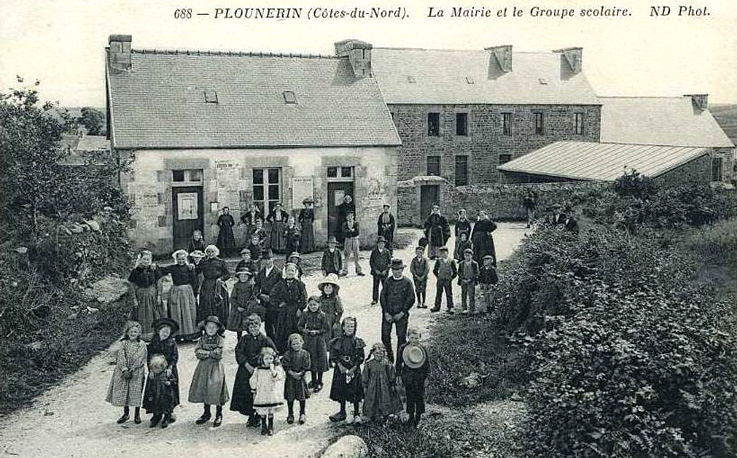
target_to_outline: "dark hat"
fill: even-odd
[[[415,247],[415,250],[420,250],[424,251],[425,247],[421,245],[419,245]]]
[[[335,236],[333,235],[332,235],[328,237],[327,243],[333,243],[337,244],[337,240]]]
[[[235,273],[236,275],[245,274],[251,276],[253,276],[253,274],[246,266],[242,266],[238,268]]]
[[[391,260],[390,268],[393,269],[402,269],[406,267],[402,260],[398,258],[395,258]]]
[[[162,317],[155,320],[150,324],[152,328],[158,331],[161,327],[165,326],[169,326],[171,328],[172,334],[176,333],[179,329],[178,323],[174,320],[170,318],[166,317]]]
[[[384,205],[383,203],[383,208],[390,208],[390,204],[386,203]]]
[[[464,250],[464,254],[468,253],[473,254],[473,250],[471,248],[467,248],[465,249]]]
[[[377,239],[377,244],[381,242],[386,243],[387,241],[385,237],[381,236],[380,235]]]
[[[449,251],[447,247],[445,246],[441,246],[439,249],[439,251],[447,251],[445,252]]]
[[[204,331],[206,324],[209,322],[215,323],[218,327],[218,333],[220,334],[224,333],[225,328],[217,316],[212,315],[210,316],[209,316],[198,324],[198,328],[203,331]]]
[[[273,257],[273,253],[271,249],[267,249],[263,251],[261,258],[265,260],[268,259],[272,259]]]
[[[493,261],[494,260],[494,256],[490,255],[492,254],[488,254],[483,257],[483,260],[489,259]]]

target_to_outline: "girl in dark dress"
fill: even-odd
[[[297,266],[290,263],[285,266],[285,277],[276,284],[269,295],[269,301],[276,309],[277,313],[275,335],[275,341],[278,351],[283,354],[288,348],[288,336],[298,332],[298,319],[306,305],[307,297],[306,289],[304,283],[300,280],[296,278],[297,274]]]
[[[156,319],[167,315],[162,305],[161,290],[158,282],[163,275],[161,269],[152,263],[152,254],[149,250],[144,250],[139,253],[136,265],[129,275],[130,295],[133,300],[133,306],[130,318],[141,323],[142,335],[146,340],[151,335],[153,331],[150,324]]]
[[[298,252],[300,246],[300,242],[301,236],[300,229],[296,225],[296,221],[293,216],[289,216],[286,226],[284,230],[284,235],[285,247],[287,255],[287,262],[291,253]]]
[[[218,258],[219,250],[215,245],[209,245],[205,251],[206,258],[197,265],[196,270],[199,274],[201,272],[204,278],[200,288],[200,296],[199,305],[197,311],[197,322],[202,321],[208,317],[213,315],[218,317],[221,323],[227,323],[227,319],[229,308],[229,295],[224,283],[230,276],[226,263],[222,259]]]
[[[454,227],[455,241],[455,248],[453,254],[453,259],[462,259],[463,255],[463,249],[459,248],[462,233],[466,233],[466,239],[470,240],[472,226],[470,221],[467,217],[466,210],[461,208],[458,212],[458,218],[456,223]]]
[[[216,244],[218,247],[226,256],[232,253],[235,248],[235,240],[233,230],[235,222],[232,216],[229,212],[229,207],[224,207],[222,216],[221,214],[216,223],[219,228],[218,238]]]
[[[253,396],[249,382],[251,376],[259,363],[259,356],[262,348],[267,347],[277,350],[271,339],[261,332],[261,320],[258,315],[251,315],[247,318],[246,325],[247,333],[239,340],[235,350],[235,355],[238,367],[233,388],[233,395],[229,410],[238,412],[249,417],[247,426],[254,427],[259,426],[259,417],[253,411]]]
[[[349,423],[359,424],[362,422],[359,412],[359,405],[363,397],[361,366],[365,358],[365,342],[356,336],[357,320],[352,317],[346,317],[342,323],[342,331],[341,336],[332,339],[329,345],[330,353],[330,362],[334,369],[330,395],[330,399],[340,403],[340,408],[339,412],[330,416],[330,421],[335,422],[345,421]],[[353,417],[347,417],[346,406],[347,401],[353,404]]]
[[[313,206],[315,201],[311,198],[306,198],[303,202],[305,207],[300,212],[298,220],[301,230],[301,238],[299,250],[300,253],[309,253],[315,250],[315,231],[314,227],[315,215]]]
[[[179,386],[179,379],[177,366],[178,362],[178,347],[173,336],[177,334],[179,327],[178,323],[170,318],[161,318],[152,322],[152,326],[156,331],[152,340],[147,346],[148,364],[152,366],[152,360],[155,356],[164,357],[164,374],[157,383],[151,383],[151,392],[147,383],[143,407],[149,412],[154,414],[151,420],[151,427],[155,426],[161,421],[162,428],[174,421],[173,410],[180,403]],[[154,378],[149,375],[149,382]],[[168,390],[168,394],[163,392]]]
[[[291,425],[294,421],[293,405],[295,400],[299,401],[300,413],[298,422],[303,425],[306,421],[306,401],[310,396],[309,390],[305,381],[306,375],[311,366],[311,357],[309,352],[303,348],[304,342],[302,337],[298,334],[293,334],[289,336],[289,349],[281,359],[281,363],[286,375],[284,394],[288,409],[287,423]]]
[[[311,367],[310,365],[311,377],[310,386],[318,393],[322,388],[322,374],[328,370],[327,349],[327,342],[326,337],[330,335],[330,327],[327,316],[320,309],[321,304],[319,296],[311,296],[308,301],[307,309],[300,318],[298,324],[299,332],[303,335],[305,349],[309,352],[311,359]]]
[[[170,292],[169,307],[169,316],[181,326],[177,326],[181,331],[175,331],[175,335],[181,340],[192,340],[197,337],[200,333],[197,327],[197,304],[194,291],[195,291],[199,282],[197,272],[195,272],[195,267],[187,262],[188,255],[186,251],[182,250],[178,250],[171,256],[175,259],[176,264],[162,268],[162,274],[171,276],[173,284]]]
[[[149,375],[143,398],[143,405],[147,413],[153,414],[149,427],[156,427],[161,421],[161,428],[165,428],[173,421],[171,416],[174,406],[174,390],[177,390],[174,378],[166,369],[167,362],[162,355],[158,354],[149,360]]]
[[[281,203],[277,203],[274,205],[274,209],[267,217],[267,221],[271,225],[269,233],[269,243],[268,247],[272,249],[274,252],[281,253],[286,252],[286,243],[284,237],[284,230],[289,217],[289,213],[283,210]]]
[[[494,267],[496,267],[496,256],[494,242],[492,232],[497,229],[497,225],[491,221],[485,211],[479,210],[478,220],[474,225],[471,237],[471,241],[473,246],[473,255],[474,259],[479,265],[483,265],[483,257],[490,254],[494,257]]]

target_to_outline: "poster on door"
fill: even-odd
[[[178,214],[177,216],[179,220],[194,220],[198,219],[198,193],[178,193],[177,198]]]

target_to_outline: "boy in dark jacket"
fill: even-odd
[[[458,282],[461,287],[462,305],[462,314],[466,314],[470,311],[471,314],[475,314],[476,310],[475,301],[475,288],[479,275],[479,267],[477,262],[473,258],[473,250],[470,248],[466,248],[463,253],[464,259],[459,263],[458,270]]]
[[[439,248],[439,256],[434,265],[433,272],[437,279],[435,302],[434,307],[429,310],[432,312],[436,312],[440,310],[443,291],[445,291],[447,303],[447,309],[448,313],[453,314],[452,282],[457,276],[457,268],[454,259],[448,259],[448,248],[444,246]]]
[[[380,285],[383,285],[389,273],[389,267],[391,260],[391,253],[385,248],[386,240],[383,236],[379,236],[377,240],[377,245],[371,253],[370,258],[370,264],[371,274],[373,278],[373,282],[372,305],[377,304],[380,292]]]
[[[426,303],[426,292],[428,275],[430,270],[429,267],[429,261],[424,255],[424,247],[418,245],[415,250],[416,255],[412,260],[410,266],[410,271],[412,275],[417,299],[417,308],[427,308]]]
[[[494,259],[492,255],[486,255],[483,259],[483,266],[481,266],[479,273],[479,285],[482,296],[482,301],[485,305],[487,314],[491,313],[492,301],[492,293],[494,285],[498,282],[498,278],[496,270],[494,266]]]
[[[337,247],[337,241],[335,236],[330,236],[328,239],[328,248],[323,251],[321,266],[323,276],[333,273],[337,275],[341,275],[343,268],[343,255]]]

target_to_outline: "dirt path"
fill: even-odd
[[[307,406],[307,423],[303,425],[286,425],[286,412],[276,418],[276,436],[265,438],[256,430],[245,427],[245,417],[225,409],[224,422],[220,428],[194,425],[194,421],[200,414],[201,406],[187,404],[186,399],[192,374],[196,365],[192,344],[180,346],[179,367],[183,405],[176,409],[177,422],[165,430],[148,428],[146,415],[142,424],[136,425],[131,421],[121,426],[115,424],[119,410],[103,402],[113,369],[110,351],[104,352],[63,383],[40,396],[31,407],[4,418],[0,423],[0,456],[42,457],[76,457],[187,456],[220,458],[249,456],[305,458],[316,456],[343,427],[331,425],[327,417],[336,410],[336,404],[329,400],[330,372],[325,374],[325,390],[309,399]],[[359,277],[352,274],[341,280],[341,293],[347,314],[358,318],[358,335],[370,345],[380,340],[380,306],[371,306],[371,276]],[[504,259],[510,255],[525,235],[524,224],[502,223],[494,234],[498,258]],[[226,350],[223,358],[230,391],[237,368],[234,355],[235,335],[229,331],[226,335]],[[410,323],[425,331],[444,314],[431,314],[427,309],[411,311]],[[304,277],[309,295],[315,293],[321,277],[318,273]],[[394,253],[408,264],[415,252],[412,246]],[[431,274],[428,289],[428,299],[434,299],[434,281]],[[368,273],[368,253],[364,251],[361,264]],[[421,235],[419,230],[407,229],[417,241]]]

